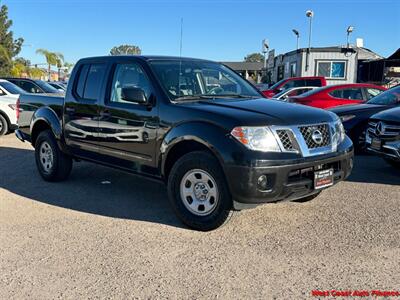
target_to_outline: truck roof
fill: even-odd
[[[89,57],[80,59],[79,62],[98,60],[107,61],[113,61],[117,59],[124,58],[132,58],[139,59],[144,61],[159,60],[169,60],[174,61],[178,60],[187,61],[199,61],[208,62],[212,62],[214,61],[204,59],[185,57],[173,56],[151,55],[108,55],[110,56],[105,56]]]

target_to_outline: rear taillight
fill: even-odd
[[[18,122],[20,111],[20,100],[19,97],[16,103],[16,114],[17,122]]]

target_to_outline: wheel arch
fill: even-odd
[[[162,177],[167,180],[170,171],[175,162],[181,157],[186,154],[195,151],[205,151],[213,155],[218,161],[223,171],[224,171],[223,165],[225,161],[224,146],[226,139],[221,139],[221,134],[224,135],[223,129],[215,125],[201,122],[197,122],[195,123],[191,123],[183,124],[171,130],[164,139],[161,146],[159,162]]]
[[[47,107],[42,107],[37,110],[33,115],[30,127],[32,145],[35,145],[36,140],[39,134],[44,130],[50,129],[58,142],[61,138],[62,131],[61,126],[61,122],[56,113],[51,108]]]
[[[5,118],[5,119],[7,123],[9,129],[11,125],[11,122],[8,116],[4,111],[0,109],[0,115]]]

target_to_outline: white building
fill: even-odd
[[[269,77],[271,82],[276,82],[282,79],[291,77],[318,76],[324,76],[327,80],[327,84],[334,84],[353,83],[357,81],[357,71],[359,61],[383,58],[371,50],[361,47],[345,47],[337,46],[335,47],[325,47],[311,48],[308,54],[308,48],[303,48],[279,55],[274,57],[270,55],[268,59],[267,70],[267,77]]]

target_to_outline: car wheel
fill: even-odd
[[[395,161],[390,159],[384,158],[385,161],[392,166],[396,168],[400,168],[400,161]]]
[[[5,116],[0,115],[0,136],[5,135],[8,131],[8,125],[7,120],[3,117]]]
[[[306,197],[294,200],[293,201],[293,202],[304,203],[312,200],[319,196],[321,192],[317,192],[317,193]]]
[[[72,159],[68,156],[61,152],[54,137],[53,133],[49,129],[41,132],[37,138],[35,145],[35,157],[37,168],[40,174],[44,180],[49,181],[61,181],[66,179],[69,175],[71,171],[72,167]]]
[[[232,199],[227,184],[225,180],[225,176],[216,158],[212,155],[204,151],[195,151],[187,154],[180,158],[173,166],[168,179],[168,193],[170,201],[178,217],[188,226],[194,229],[204,231],[212,230],[221,226],[227,222],[231,217],[233,213],[232,206]]]

